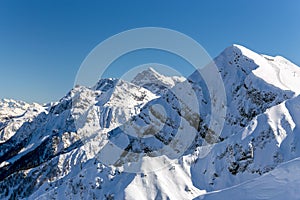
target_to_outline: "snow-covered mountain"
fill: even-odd
[[[256,116],[262,113],[267,109],[295,96],[300,92],[298,85],[300,84],[300,68],[283,58],[278,56],[274,58],[269,56],[260,55],[244,47],[238,45],[234,45],[224,50],[215,60],[215,64],[219,69],[223,79],[227,96],[228,108],[227,116],[225,126],[222,135],[226,137],[233,135],[240,131]]]
[[[148,69],[141,72],[136,75],[131,82],[136,85],[143,87],[151,91],[156,94],[160,95],[163,94],[169,89],[173,87],[178,83],[185,81],[185,78],[180,76],[171,76],[171,77],[160,74],[152,68],[150,66]]]
[[[10,99],[2,99],[4,100],[0,100],[0,143],[2,143],[6,141],[22,126],[24,122],[29,122],[33,120],[37,115],[43,111],[45,111],[46,107],[44,107],[36,103],[30,104],[21,101],[17,101]]]
[[[300,138],[299,134],[300,116],[300,77],[300,68],[287,60],[279,56],[274,57],[258,54],[237,44],[227,48],[212,63],[217,67],[224,83],[226,102],[221,102],[220,107],[216,106],[218,89],[213,94],[209,94],[207,85],[199,70],[186,79],[182,77],[168,77],[160,74],[151,68],[139,73],[131,83],[117,79],[102,79],[93,87],[76,86],[67,95],[57,102],[43,106],[10,100],[1,100],[0,108],[0,199],[28,198],[33,199],[167,199],[219,198],[224,195],[229,197],[241,190],[249,191],[249,199],[258,199],[263,196],[273,198],[273,193],[265,193],[261,188],[257,188],[258,194],[254,195],[256,189],[249,188],[262,183],[270,184],[272,191],[281,186],[283,181],[292,185],[299,182],[299,176],[286,180],[279,174],[283,171],[290,177],[289,171],[296,169],[300,152]],[[210,126],[213,106],[218,110],[226,107],[224,128],[220,134]],[[293,199],[297,199],[297,190],[292,186],[284,191]],[[280,181],[271,185],[274,179]]]
[[[203,188],[209,191],[218,190],[234,186],[243,182],[260,176],[275,169],[277,165],[295,158],[299,157],[300,142],[299,128],[300,96],[285,101],[268,109],[262,114],[255,117],[245,128],[235,135],[215,145],[214,147],[206,157],[197,159],[191,170],[193,176],[200,180],[205,180],[196,184],[199,188]]]

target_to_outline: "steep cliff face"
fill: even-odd
[[[214,61],[223,80],[227,103],[219,106],[227,108],[224,127],[220,134],[210,127],[213,113],[212,108],[217,102],[218,88],[211,93],[199,70],[186,79],[179,77],[168,77],[161,75],[152,69],[139,73],[131,83],[116,79],[102,79],[92,88],[77,86],[59,101],[44,107],[36,104],[30,105],[25,103],[5,100],[0,102],[0,198],[7,199],[23,198],[36,199],[47,199],[52,198],[67,199],[191,199],[210,191],[224,189],[261,176],[274,170],[278,165],[300,156],[299,137],[300,87],[300,69],[282,57],[274,57],[257,54],[241,46],[234,45],[224,50]]]

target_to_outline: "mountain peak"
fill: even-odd
[[[159,74],[156,70],[151,67],[149,67],[145,70],[143,71],[148,72],[149,72],[157,74]]]
[[[148,68],[138,73],[134,79],[138,77],[139,76],[144,78],[147,77],[154,77],[152,78],[162,77],[163,75],[159,73],[154,69],[152,67],[148,67]]]
[[[227,55],[229,54],[236,55],[240,54],[247,57],[248,58],[253,60],[257,65],[262,66],[267,64],[268,62],[273,61],[277,62],[278,63],[297,66],[290,61],[282,56],[278,55],[274,56],[266,55],[257,53],[244,46],[237,44],[233,44],[233,45],[226,48],[223,52],[227,53]]]
[[[296,94],[300,94],[300,90],[298,86],[300,83],[300,71],[299,67],[295,65],[286,59],[280,56],[273,57],[259,54],[243,46],[237,44],[233,44],[232,46],[226,48],[215,60],[218,66],[219,66],[228,73],[231,71],[231,78],[234,77],[235,82],[238,80],[242,81],[248,77],[247,79],[251,79],[248,76],[254,76],[267,83],[283,90],[288,90],[293,92]],[[256,80],[251,82],[257,82]]]
[[[224,53],[228,55],[232,54],[230,55],[236,55],[240,54],[245,56],[249,58],[255,60],[253,61],[257,61],[263,58],[263,56],[249,49],[248,48],[238,44],[234,44],[226,48],[223,52]]]
[[[104,92],[112,88],[115,88],[113,87],[117,84],[118,80],[119,79],[111,78],[103,78],[105,79],[100,79],[93,88],[92,86],[93,91],[94,90],[99,90]]]
[[[184,77],[176,76],[166,76],[159,73],[151,67],[150,67],[145,70],[139,73],[133,78],[131,82],[136,85],[143,87],[158,95],[160,95],[164,93],[165,89],[162,88],[171,88],[176,84],[180,82],[182,82],[186,79]]]

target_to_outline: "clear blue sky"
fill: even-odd
[[[243,45],[257,52],[272,55],[282,55],[300,66],[300,1],[295,0],[285,1],[274,0],[266,1],[253,0],[219,1],[214,0],[206,1],[112,1],[35,0],[0,0],[0,67],[1,71],[0,86],[0,98],[11,98],[33,102],[46,102],[58,100],[72,88],[77,71],[82,61],[95,46],[107,38],[119,32],[138,27],[155,26],[174,29],[192,37],[202,45],[212,57],[216,56],[225,48],[234,43]]]

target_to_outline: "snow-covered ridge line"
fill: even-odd
[[[242,53],[244,55],[253,60],[259,67],[255,70],[253,72],[256,76],[275,86],[284,90],[289,90],[295,92],[295,96],[296,95],[300,94],[300,87],[298,87],[300,84],[300,68],[291,62],[281,56],[276,56],[274,57],[265,55],[261,55],[254,52],[242,46],[238,45],[232,45],[239,49]]]

